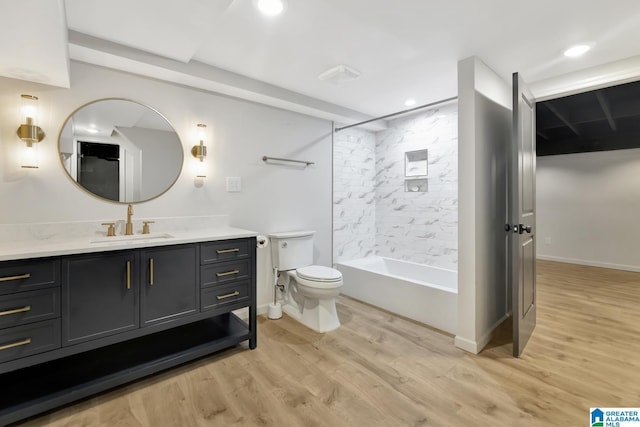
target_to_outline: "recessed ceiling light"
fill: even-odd
[[[407,99],[404,103],[405,106],[410,107],[415,105],[416,104],[416,100],[412,99]]]
[[[285,6],[283,0],[257,0],[256,4],[261,13],[268,16],[275,16],[281,14],[284,10]]]
[[[87,131],[88,133],[95,134],[99,133],[99,130],[95,128],[88,128]]]
[[[566,50],[565,49],[564,55],[567,57],[577,57],[581,56],[591,49],[589,45],[586,45],[582,44],[584,45],[577,45],[573,46]]]

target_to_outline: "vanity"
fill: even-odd
[[[142,218],[136,205],[163,196],[180,179],[192,179],[182,169],[190,161],[206,167],[205,133],[199,135],[200,145],[191,153],[196,159],[184,159],[185,146],[167,119],[154,109],[135,101],[112,97],[83,104],[69,115],[58,136],[58,152],[61,166],[70,183],[88,197],[75,202],[94,207],[99,203],[110,216],[118,206],[118,218],[67,222],[0,224],[0,426],[19,421],[135,380],[241,344],[256,349],[256,233],[230,226],[227,215]],[[202,186],[205,168],[196,175],[195,187]],[[33,123],[32,112],[25,112],[27,125]],[[198,130],[203,133],[207,127],[199,123]],[[26,138],[30,144],[43,139]]]
[[[118,237],[114,239],[89,237],[40,242],[30,241],[0,244],[0,389],[0,425],[14,422],[143,377],[237,345],[247,340],[249,349],[256,348],[256,233],[222,225],[203,230]],[[248,310],[248,319],[243,319],[234,312],[240,309]]]

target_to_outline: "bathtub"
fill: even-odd
[[[457,316],[457,272],[410,262],[381,257],[369,257],[355,260],[338,262],[336,266],[343,276],[342,294],[425,324],[452,334],[456,334]]]

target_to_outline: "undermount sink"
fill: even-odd
[[[152,233],[153,234],[125,235],[116,236],[108,237],[103,237],[95,239],[90,241],[90,244],[120,244],[129,242],[136,243],[141,243],[155,241],[161,239],[167,239],[175,237],[171,234],[165,233]]]

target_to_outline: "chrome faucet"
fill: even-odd
[[[125,235],[133,235],[133,225],[131,221],[131,218],[133,214],[133,206],[129,203],[127,210],[127,220],[125,230]]]

